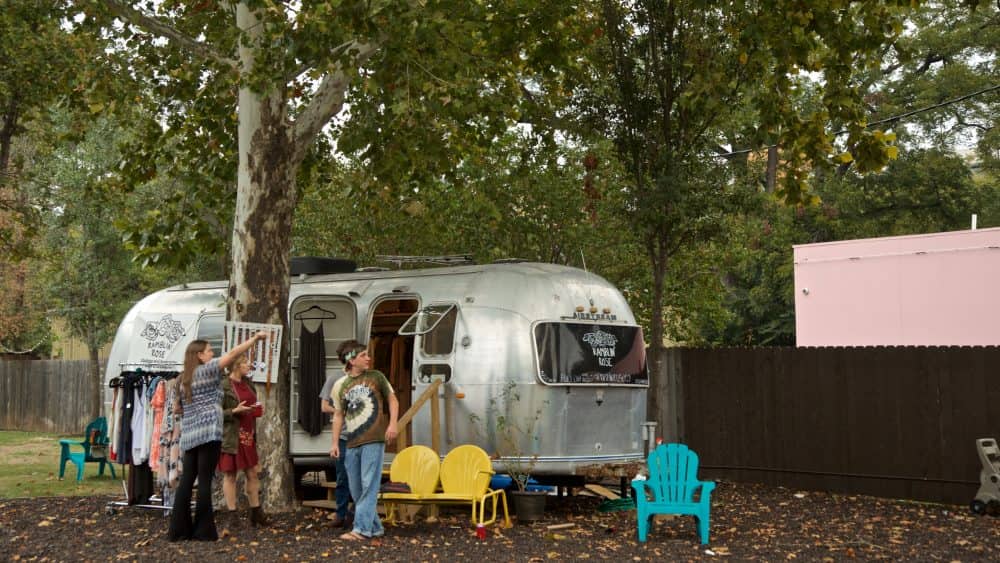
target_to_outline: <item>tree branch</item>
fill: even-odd
[[[924,74],[933,64],[938,62],[942,62],[946,60],[946,56],[933,53],[929,53],[922,62],[920,66],[914,71],[915,74],[920,75]]]
[[[352,40],[343,43],[333,48],[330,53],[325,56],[330,60],[335,60],[342,56],[349,49],[356,44],[356,41]],[[293,69],[290,75],[286,76],[286,81],[294,79],[306,72],[313,67],[316,61],[309,60],[311,61],[304,61]]]
[[[217,62],[234,70],[238,69],[238,62],[219,53],[208,44],[200,42],[159,19],[145,14],[133,8],[126,3],[115,0],[104,0],[104,2],[114,14],[123,20],[139,27],[151,33],[165,38],[191,53],[202,58]]]
[[[296,120],[292,137],[294,144],[294,158],[301,160],[317,135],[331,118],[339,112],[343,107],[346,91],[349,84],[349,78],[342,63],[338,62],[324,77],[315,94],[309,104]],[[374,54],[378,48],[378,44],[354,42],[350,50],[358,50],[353,58],[355,67],[362,67]]]
[[[961,113],[956,110],[953,110],[948,113],[951,113],[952,117],[956,119],[956,124],[962,127],[979,129],[982,133],[987,133],[992,130],[992,126],[988,126],[974,122],[966,121]]]

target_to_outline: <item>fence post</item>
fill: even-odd
[[[661,437],[668,442],[682,442],[684,438],[683,388],[682,384],[683,376],[681,368],[681,349],[652,347],[647,350],[650,358],[651,381],[647,403],[647,420],[656,422]]]

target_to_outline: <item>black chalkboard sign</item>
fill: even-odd
[[[540,375],[543,382],[551,384],[644,385],[649,384],[644,341],[641,328],[636,326],[608,325],[556,322],[537,324],[534,332]]]

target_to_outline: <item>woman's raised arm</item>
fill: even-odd
[[[261,331],[256,333],[249,339],[237,345],[221,357],[219,361],[220,368],[224,369],[231,365],[235,359],[241,355],[246,353],[258,340],[262,340],[268,338],[268,333],[264,331]]]

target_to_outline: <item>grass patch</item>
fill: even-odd
[[[123,494],[120,480],[111,478],[109,469],[105,467],[105,476],[97,477],[100,463],[86,463],[83,481],[76,482],[76,466],[68,462],[64,480],[58,480],[60,453],[59,438],[81,438],[81,436],[64,436],[36,432],[0,431],[0,498],[30,497],[107,495]],[[120,471],[120,465],[115,471]]]

